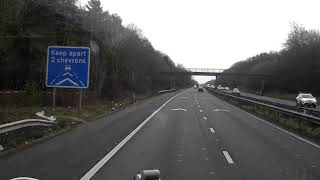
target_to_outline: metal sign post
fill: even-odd
[[[53,97],[52,102],[52,106],[53,110],[55,110],[56,104],[56,88],[53,88],[52,99]]]
[[[53,107],[55,107],[55,88],[76,88],[83,89],[88,88],[89,84],[90,64],[90,49],[87,47],[79,47],[57,46],[49,46],[47,54],[47,64],[46,83],[46,87],[54,87],[53,100]],[[79,106],[81,110],[82,104],[82,89],[80,92]]]
[[[80,89],[79,96],[79,110],[83,109],[82,108],[82,89]]]

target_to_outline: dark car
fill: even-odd
[[[203,88],[201,87],[199,87],[198,90],[198,92],[204,92]]]

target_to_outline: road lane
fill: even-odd
[[[275,128],[264,123],[241,111],[225,102],[218,99],[207,93],[198,93],[194,92],[194,97],[193,102],[178,100],[173,101],[156,116],[131,142],[104,167],[101,170],[93,179],[128,179],[132,175],[144,169],[160,169],[162,174],[162,179],[258,179],[319,179],[319,174],[318,170],[319,164],[319,149],[309,145],[282,132]],[[187,112],[169,111],[173,108],[180,108],[187,109]],[[197,103],[201,106],[202,113],[200,112]],[[192,98],[192,93],[188,93]],[[134,162],[134,167],[130,166]]]
[[[162,179],[210,179],[218,177],[223,178],[228,178],[229,174],[222,171],[226,164],[222,156],[216,148],[213,153],[209,152],[204,132],[200,125],[203,120],[198,112],[193,99],[187,99],[176,98],[165,107],[129,142],[126,145],[122,150],[101,169],[93,179],[130,179],[132,175],[144,169],[151,169],[156,168],[161,170]],[[189,110],[187,111],[170,111],[174,108],[181,108]],[[187,93],[182,95],[192,97],[192,93]],[[219,165],[222,168],[215,168]]]
[[[320,153],[319,149],[311,145],[289,135],[255,118],[227,103],[207,93],[204,93],[198,96],[198,102],[203,109],[208,119],[209,126],[214,127],[217,132],[216,135],[220,140],[221,143],[227,146],[229,153],[232,153],[237,165],[237,171],[239,174],[239,178],[246,179],[320,179],[319,167],[320,163]],[[221,109],[226,111],[214,111],[217,109]]]
[[[267,124],[206,92],[200,94],[195,89],[190,89],[175,98],[165,106],[147,123],[94,175],[91,179],[132,179],[134,174],[144,169],[161,169],[162,179],[169,180],[181,179],[188,180],[199,179],[203,180],[219,179],[224,180],[233,179],[238,180],[257,179],[261,180],[268,179],[282,180],[289,179],[320,179],[319,172],[319,160],[320,154],[319,149],[287,134]],[[156,98],[114,114],[104,121],[100,120],[86,127],[82,126],[72,132],[16,154],[12,156],[0,159],[0,179],[9,179],[7,177],[30,176],[42,179],[79,179],[87,172],[156,109],[172,95],[166,95]]]
[[[242,92],[241,93],[242,96],[250,97],[263,100],[274,102],[287,105],[295,106],[296,104],[295,99],[291,100],[292,101],[288,100],[280,99],[266,96],[262,96],[250,93]]]
[[[291,106],[296,106],[296,101],[294,97],[292,100],[287,100],[271,97],[266,96],[262,96],[250,93],[241,92],[241,96],[251,97],[252,98],[268,101],[277,103]],[[320,106],[318,104],[315,109],[319,111],[320,110]]]
[[[86,124],[83,124],[69,132],[55,137],[46,141],[5,157],[0,157],[0,179],[3,180],[21,176],[34,177],[41,180],[43,179],[50,180],[61,180],[65,179],[70,180],[78,180],[103,157],[153,112],[176,93],[168,93],[139,102],[109,116]]]
[[[80,180],[87,180],[92,178],[101,168],[102,167],[128,142],[143,126],[149,122],[151,118],[152,118],[165,106],[172,100],[183,92],[180,93],[171,98],[162,105],[149,116],[137,127],[116,146],[105,156],[94,166],[82,177],[81,178]],[[173,110],[179,110],[188,111],[185,109],[180,108],[178,109],[170,109]]]

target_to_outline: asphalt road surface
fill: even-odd
[[[213,96],[207,92],[199,93],[193,89],[189,89],[177,95],[172,93],[149,99],[103,119],[87,124],[82,125],[70,132],[12,155],[0,158],[0,179],[9,179],[15,177],[25,176],[40,179],[65,179],[69,180],[78,179],[109,180],[132,180],[135,174],[144,169],[161,169],[161,180],[227,180],[231,179],[238,180],[279,180],[320,180],[320,147],[282,130],[235,107]]]

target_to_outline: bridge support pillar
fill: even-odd
[[[217,87],[218,83],[217,82],[218,76],[215,76],[215,87]]]
[[[171,89],[175,88],[173,86],[173,76],[171,76],[170,80],[171,86],[170,84]]]

